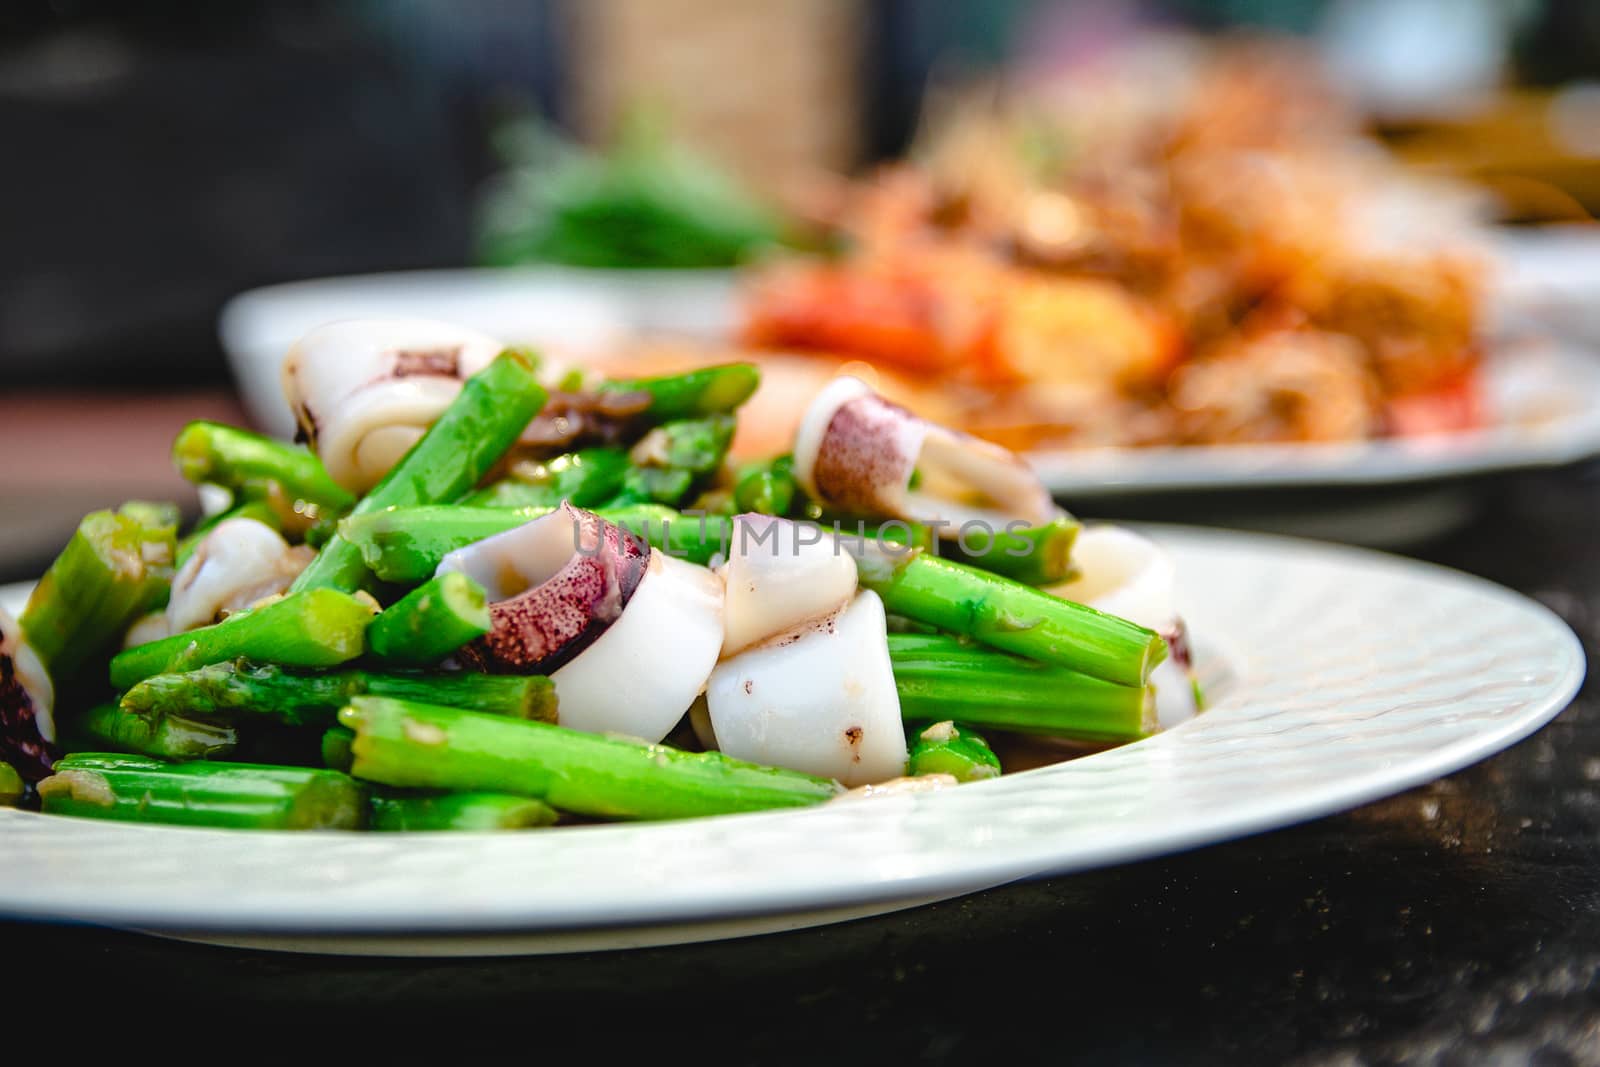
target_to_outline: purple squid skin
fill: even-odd
[[[10,764],[26,781],[35,782],[50,774],[57,753],[54,748],[40,733],[34,701],[18,676],[12,656],[0,653],[0,760]]]
[[[500,673],[551,673],[587,649],[619,616],[641,580],[649,561],[650,547],[617,526],[589,513],[576,510],[584,551],[576,552],[558,574],[519,595],[490,604],[491,632],[461,649],[458,656],[481,671]]]

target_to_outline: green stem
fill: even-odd
[[[591,507],[612,498],[620,489],[630,464],[627,452],[621,448],[601,447],[580,450],[540,462],[526,461],[513,465],[509,476],[465,497],[460,503],[468,506],[501,507],[555,506],[566,500],[579,507]]]
[[[545,723],[514,720],[462,710],[362,696],[340,712],[340,722],[356,731],[354,775],[393,786],[510,793],[542,799],[557,809],[588,815],[637,819],[677,818],[816,804],[836,795],[836,783],[796,772],[744,763],[714,752],[692,753],[617,737],[584,733]]]
[[[672,375],[648,378],[611,380],[600,383],[596,389],[601,392],[649,394],[650,402],[643,414],[644,418],[656,423],[733,412],[754,393],[760,381],[760,371],[750,363],[729,363]]]
[[[354,761],[353,746],[355,735],[353,731],[341,726],[331,726],[324,732],[321,742],[321,754],[324,764],[331,769],[348,773]]]
[[[1060,598],[1001,576],[933,556],[921,550],[879,548],[845,541],[856,554],[861,585],[878,593],[887,611],[1010,652],[1128,686],[1144,686],[1152,669],[1166,657],[1165,645],[1159,635],[1133,623]]]
[[[547,396],[526,356],[509,349],[495,358],[484,370],[468,379],[455,399],[418,441],[351,512],[357,516],[394,508],[451,502],[470,490],[508,450],[545,401]],[[351,592],[360,586],[367,573],[360,550],[336,533],[294,582],[294,592],[326,587]]]
[[[0,807],[14,807],[18,805],[25,794],[26,788],[25,784],[19,773],[8,763],[0,762]]]
[[[958,531],[961,535],[940,541],[938,546],[940,555],[1034,586],[1051,585],[1065,581],[1073,575],[1071,552],[1081,526],[1075,518],[1062,514],[1044,526],[1015,529],[995,530],[987,526]]]
[[[173,442],[173,460],[181,475],[191,482],[215,484],[231,490],[238,501],[266,496],[263,487],[275,483],[296,512],[315,519],[313,512],[347,512],[356,499],[329,476],[318,458],[310,452],[247,431],[214,422],[198,421],[188,424]]]
[[[365,650],[365,632],[373,617],[373,609],[360,599],[329,589],[311,589],[231,616],[219,623],[126,649],[111,660],[111,682],[122,691],[153,675],[182,671],[241,658],[289,666],[328,667],[353,659]]]
[[[507,794],[475,792],[471,793],[450,793],[434,796],[373,796],[370,829],[377,831],[492,831],[537,828],[551,825],[558,819],[555,810],[540,800]]]
[[[948,720],[930,725],[916,733],[909,750],[908,773],[913,776],[942,773],[954,776],[958,782],[968,782],[997,777],[1001,774],[1001,763],[983,737],[965,727],[959,728]]]
[[[799,489],[792,471],[792,456],[782,455],[769,462],[757,465],[742,472],[734,488],[734,503],[737,511],[781,516],[789,514]]]
[[[999,652],[945,635],[889,634],[888,644],[903,716],[910,722],[949,720],[975,727],[1087,740],[1124,741],[1140,739],[1155,729],[1153,700],[1149,688],[1118,685],[1066,669]]]
[[[107,654],[132,622],[159,605],[169,592],[175,549],[175,522],[159,522],[169,516],[137,504],[119,512],[99,511],[87,515],[31,594],[19,621],[27,640],[58,684]]]
[[[176,715],[146,717],[129,712],[115,704],[101,704],[70,721],[69,732],[75,738],[70,748],[107,749],[178,761],[221,758],[235,752],[239,738],[231,725],[212,722],[200,722]]]
[[[431,579],[382,612],[372,623],[367,636],[372,651],[382,659],[396,663],[421,666],[436,664],[466,644],[489,632],[491,625],[485,590],[479,583],[463,573],[451,572]]]
[[[139,716],[242,714],[269,716],[291,725],[325,725],[333,723],[337,709],[359,695],[381,696],[470,709],[514,717],[555,721],[556,695],[549,677],[532,675],[489,675],[472,672],[422,673],[386,673],[358,670],[310,673],[290,671],[272,664],[216,663],[186,672],[154,675],[133,686],[122,698],[121,707]]]
[[[157,760],[87,754],[69,756],[58,762],[55,774],[38,784],[43,810],[48,813],[116,820],[241,829],[360,829],[367,817],[366,789],[346,775],[328,770],[245,764],[196,762],[169,764]]]

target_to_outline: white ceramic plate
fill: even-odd
[[[1515,470],[1566,465],[1600,453],[1600,359],[1569,347],[1549,343],[1503,352],[1489,363],[1488,392],[1498,419],[1495,425],[1479,431],[1399,440],[1320,445],[1191,446],[1154,448],[1035,451],[1027,457],[1053,492],[1070,502],[1184,490],[1231,491],[1296,487],[1367,487],[1426,482]]]
[[[134,927],[231,944],[316,951],[471,954],[605,948],[711,939],[831,922],[983,889],[1020,878],[1085,869],[1205,845],[1335,812],[1430,780],[1498,751],[1535,730],[1570,702],[1585,672],[1583,652],[1572,632],[1548,609],[1502,588],[1452,571],[1358,550],[1259,536],[1158,527],[1152,531],[1176,555],[1184,612],[1199,640],[1199,666],[1215,705],[1197,720],[1143,743],[936,794],[839,804],[808,810],[647,825],[611,825],[514,834],[361,835],[221,832],[106,823],[0,810],[0,914]]]

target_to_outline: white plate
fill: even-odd
[[[1496,425],[1479,431],[1395,440],[1319,445],[1304,444],[1036,451],[1026,456],[1052,491],[1070,502],[1184,490],[1232,491],[1297,487],[1377,487],[1564,465],[1600,454],[1600,358],[1557,344],[1525,345],[1491,359],[1487,381],[1489,398],[1497,415]]]
[[[1136,860],[1292,824],[1391,794],[1470,764],[1531,733],[1569,703],[1584,676],[1584,653],[1571,631],[1545,607],[1484,581],[1436,567],[1357,550],[1256,536],[1158,526],[1152,531],[1176,556],[1184,611],[1199,639],[1200,668],[1216,703],[1199,719],[1146,742],[945,792],[804,810],[647,825],[611,825],[514,834],[359,835],[226,832],[106,823],[0,811],[0,913],[165,931],[224,943],[303,950],[410,954],[561,951],[713,939],[828,922],[992,887],[1011,880]]]

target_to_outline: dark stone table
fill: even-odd
[[[467,961],[370,960],[239,953],[83,928],[0,924],[11,987],[7,1016],[28,1018],[15,993],[58,1007],[66,990],[93,977],[88,1017],[127,1009],[159,1034],[214,1007],[278,1035],[303,1022],[351,1026],[368,1011],[395,1011],[431,1032],[458,1017],[508,1028],[512,1047],[538,1058],[567,1043],[596,1054],[671,1046],[706,1062],[916,1060],[939,1062],[1082,1059],[1097,1062],[1561,1064],[1600,1062],[1600,713],[1591,684],[1557,721],[1509,751],[1435,784],[1332,818],[1192,853],[1068,877],[1025,883],[884,918],[737,942],[612,954]],[[1491,578],[1543,600],[1578,630],[1592,658],[1600,635],[1599,467],[1519,477],[1484,486],[1486,509],[1470,526],[1414,551],[1419,556]]]

